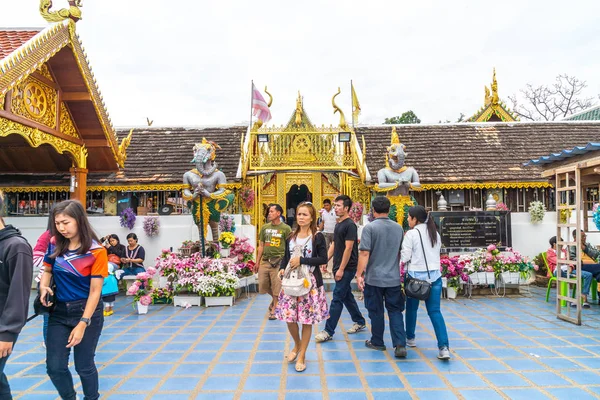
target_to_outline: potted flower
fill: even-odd
[[[223,265],[220,265],[220,260],[214,260],[214,263],[209,270],[205,271],[206,273],[198,279],[195,285],[195,289],[200,295],[204,297],[206,307],[212,306],[225,305],[232,306],[235,293],[239,280],[235,273],[226,270]]]
[[[230,252],[230,248],[233,244],[235,241],[235,237],[233,233],[231,232],[224,232],[220,234],[219,241],[221,248],[220,253],[222,257],[229,257]]]
[[[136,215],[133,210],[133,209],[129,207],[124,210],[123,211],[120,216],[120,225],[129,229],[130,230],[132,230],[135,224],[136,220]]]
[[[532,223],[537,223],[542,222],[546,211],[546,209],[544,205],[541,201],[535,201],[530,203],[529,211],[531,224]]]
[[[151,294],[153,304],[171,304],[173,301],[173,292],[172,287],[168,286],[163,288],[154,288]]]
[[[457,294],[460,290],[461,286],[461,281],[468,282],[468,277],[464,271],[464,263],[461,263],[458,255],[453,257],[444,257],[440,259],[440,269],[442,277],[446,279],[447,291],[448,298],[451,299],[456,298]]]
[[[150,266],[146,271],[136,274],[136,279],[128,289],[127,294],[134,296],[133,308],[137,306],[138,314],[146,314],[148,311],[148,306],[152,303],[152,299],[151,295],[152,291],[152,278],[156,273],[156,269]]]
[[[352,220],[357,224],[359,224],[361,220],[363,213],[363,209],[364,209],[363,205],[359,202],[353,202],[351,207],[349,211],[349,215]]]
[[[234,218],[233,216],[225,213],[221,215],[219,223],[219,231],[222,232],[230,232],[234,233],[236,229]]]
[[[240,194],[243,205],[244,210],[250,210],[254,206],[255,194],[254,190],[249,187],[245,186],[241,189]]]
[[[151,237],[156,236],[158,236],[159,232],[160,224],[159,217],[153,216],[148,216],[144,218],[143,227],[143,229],[147,236]]]

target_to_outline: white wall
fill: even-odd
[[[114,233],[118,235],[123,243],[126,243],[125,237],[130,232],[137,233],[140,245],[146,249],[146,265],[152,265],[153,260],[159,255],[162,249],[172,247],[175,251],[184,240],[199,240],[198,231],[190,215],[176,215],[172,216],[160,216],[160,232],[158,237],[150,238],[143,231],[143,222],[144,216],[138,216],[134,229],[130,231],[119,226],[119,217],[95,216],[89,217],[93,227],[100,236]],[[556,212],[547,212],[542,222],[537,224],[531,224],[528,213],[520,213],[512,212],[511,216],[513,248],[526,256],[532,257],[548,249],[548,239],[556,234]],[[5,219],[6,223],[18,227],[33,246],[41,233],[46,229],[47,217],[9,217]],[[234,215],[236,226],[236,236],[249,238],[252,245],[256,248],[256,227],[252,225],[241,225],[241,215]],[[587,240],[594,245],[600,244],[600,233],[590,233]],[[599,232],[590,219],[589,228],[591,232]]]
[[[119,217],[99,216],[90,216],[89,219],[95,231],[100,237],[113,233],[118,235],[122,243],[126,245],[126,235],[132,232],[138,235],[139,244],[143,246],[146,252],[146,266],[154,265],[155,258],[159,256],[162,249],[171,247],[175,250],[186,240],[199,240],[199,234],[191,215],[174,215],[172,216],[159,216],[160,228],[158,237],[148,237],[143,230],[143,224],[144,216],[138,216],[134,228],[130,231],[120,226]],[[20,229],[23,234],[33,247],[41,234],[46,229],[48,217],[8,217],[4,219],[7,224],[11,224]],[[239,237],[248,237],[251,244],[256,248],[256,227],[252,225],[241,225],[241,215],[234,215],[236,226],[235,235]],[[211,237],[209,228],[209,239]]]

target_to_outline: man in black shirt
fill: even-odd
[[[332,339],[344,305],[350,314],[354,324],[346,333],[353,334],[366,329],[365,320],[352,293],[351,282],[356,273],[358,261],[358,247],[357,243],[358,237],[356,225],[349,216],[349,210],[352,205],[352,201],[347,195],[340,195],[335,200],[335,211],[339,219],[334,231],[334,238],[328,252],[329,260],[333,255],[333,272],[336,282],[330,307],[330,317],[326,323],[325,330],[316,335],[316,342],[324,342]]]

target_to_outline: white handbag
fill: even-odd
[[[309,267],[305,265],[301,265],[293,270],[288,262],[282,280],[282,289],[285,295],[296,297],[304,296],[309,293],[312,288],[312,285]],[[304,246],[296,245],[293,250],[291,258],[302,256]]]

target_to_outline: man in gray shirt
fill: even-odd
[[[356,277],[359,288],[364,292],[364,299],[371,323],[371,339],[365,342],[366,347],[382,351],[386,349],[383,338],[385,326],[384,317],[384,301],[389,317],[392,342],[395,349],[394,355],[399,358],[406,358],[406,335],[404,326],[403,311],[405,307],[405,299],[401,288],[400,269],[400,254],[404,232],[401,226],[388,218],[390,207],[390,200],[384,196],[376,196],[372,202],[373,213],[375,220],[365,226],[362,232],[359,248],[359,259]]]

